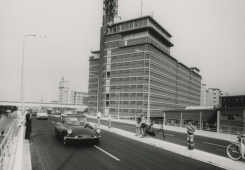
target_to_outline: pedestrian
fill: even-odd
[[[101,113],[100,109],[98,113],[97,112],[98,125],[99,127],[100,125]]]
[[[31,122],[32,118],[32,111],[31,110],[27,110],[26,117],[25,115],[26,119],[26,128],[25,135],[25,139],[28,140],[30,139],[31,132],[32,130]]]
[[[195,127],[192,123],[194,122],[191,120],[189,120],[187,126],[187,140],[188,148],[189,150],[193,150],[194,148],[194,137]]]
[[[21,109],[20,107],[17,112],[18,122],[18,128],[20,128],[22,124],[22,118],[23,120]]]
[[[111,128],[111,114],[109,112],[108,119],[108,127]]]
[[[141,132],[140,134],[140,129],[141,123],[140,125],[141,119],[140,117],[135,115],[136,123],[136,136],[140,136]]]
[[[141,135],[140,136],[141,138],[146,137],[145,129],[146,127],[146,119],[143,114],[142,112],[141,116],[141,120],[140,125],[141,123],[140,127],[141,131]]]

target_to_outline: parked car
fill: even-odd
[[[79,143],[84,141],[95,144],[98,144],[101,136],[101,131],[97,126],[93,127],[91,126],[87,120],[87,117],[82,115],[74,114],[62,114],[58,122],[55,126],[55,134],[62,139],[64,145],[68,145],[69,144],[73,141],[79,142]]]
[[[38,118],[36,119],[46,119],[47,120],[48,119],[48,115],[46,110],[39,110],[36,117]]]

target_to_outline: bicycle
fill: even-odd
[[[245,159],[245,134],[242,134],[237,136],[238,140],[234,141],[229,141],[232,143],[227,146],[227,155],[233,160]]]
[[[166,138],[165,133],[163,128],[163,124],[161,122],[161,126],[159,130],[155,131],[154,130],[153,125],[155,124],[151,123],[149,127],[148,126],[145,132],[147,134],[151,136],[155,137],[157,133],[158,134],[160,132],[162,132],[164,140]]]

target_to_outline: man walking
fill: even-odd
[[[195,128],[192,123],[193,123],[192,120],[189,120],[188,124],[187,125],[187,140],[188,148],[189,150],[193,150],[194,148],[194,136]]]
[[[31,132],[32,130],[31,123],[32,115],[32,111],[31,110],[27,110],[26,117],[26,128],[25,135],[25,139],[28,140],[30,139]]]
[[[101,111],[99,110],[98,114],[97,112],[98,125],[99,127],[100,125],[100,121],[101,115]]]

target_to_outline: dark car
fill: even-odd
[[[55,134],[61,138],[63,142],[64,145],[67,145],[74,141],[79,142],[79,143],[84,141],[95,144],[98,144],[101,136],[100,134],[101,130],[95,126],[96,127],[92,127],[89,123],[88,124],[87,117],[83,115],[70,115],[64,114],[66,115],[61,115],[61,116],[58,122],[55,126]]]

